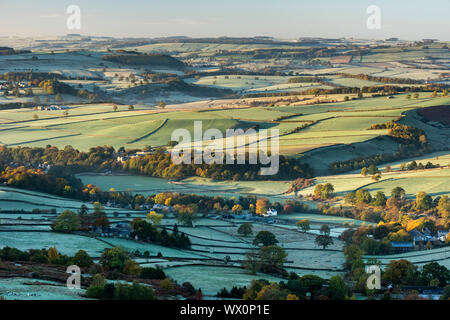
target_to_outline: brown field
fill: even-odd
[[[350,63],[351,59],[352,61],[352,56],[350,55],[346,55],[348,56],[337,56],[331,57],[330,62],[333,64],[345,64]]]
[[[437,106],[435,107],[431,107],[418,110],[417,112],[422,116],[429,120],[439,122],[445,124],[446,126],[450,126],[450,106]]]

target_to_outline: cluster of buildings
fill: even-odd
[[[422,232],[416,229],[413,230],[408,233],[412,236],[412,241],[400,241],[402,242],[394,241],[390,242],[392,249],[397,252],[406,252],[414,250],[423,249],[429,242],[433,246],[440,246],[444,245],[447,237],[450,231],[441,230],[437,231],[437,235],[433,235],[428,229],[424,229]]]
[[[152,150],[150,151],[142,151],[130,154],[120,153],[119,153],[117,157],[117,161],[122,163],[130,159],[144,157],[144,156],[153,154],[154,151]]]
[[[50,106],[38,106],[37,109],[43,111],[51,111],[62,110],[66,110],[70,108],[68,106],[64,106],[52,105]]]
[[[106,227],[98,227],[94,226],[90,229],[95,235],[103,237],[110,237],[127,238],[125,239],[131,238],[132,230],[130,224],[126,222],[118,222],[120,223],[116,223],[114,226]]]
[[[19,82],[1,81],[0,79],[0,90],[7,90],[7,88],[11,86],[11,87],[18,88],[25,88],[29,87],[28,83],[24,82]]]

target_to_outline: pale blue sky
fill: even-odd
[[[227,0],[221,1],[209,0],[77,0],[0,0],[0,36],[40,36],[61,35],[69,33],[80,33],[86,35],[122,36],[135,37],[150,37],[183,35],[195,37],[208,36],[253,36],[260,35],[284,38],[296,38],[305,36],[379,38],[395,37],[410,40],[426,38],[437,38],[443,40],[450,40],[450,0],[369,0]],[[66,25],[67,16],[66,9],[70,4],[79,5],[82,15],[81,30],[67,30]],[[366,26],[367,15],[366,8],[370,5],[378,5],[381,9],[381,30],[368,30]]]

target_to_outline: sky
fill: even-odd
[[[157,37],[176,36],[207,37],[230,36],[228,37],[269,36],[284,39],[296,39],[300,37],[348,37],[372,39],[381,39],[396,37],[406,40],[415,40],[430,38],[450,41],[450,0],[369,0],[221,0],[126,0],[0,0],[0,36],[37,37],[44,37],[76,33],[95,36],[134,37]],[[67,21],[70,15],[66,12],[69,5],[77,5],[81,12],[81,28],[72,30],[67,28]],[[370,5],[377,5],[380,9],[380,29],[368,29],[366,23],[369,17],[366,11]]]

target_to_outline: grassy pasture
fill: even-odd
[[[38,111],[26,109],[0,111],[0,142],[9,145],[41,146],[51,144],[60,147],[70,144],[79,149],[86,150],[93,146],[109,144],[113,146],[140,147],[147,145],[157,146],[167,144],[173,131],[179,128],[187,128],[192,134],[194,120],[203,119],[203,130],[210,128],[217,128],[223,132],[229,128],[253,126],[259,124],[261,128],[278,128],[281,134],[287,133],[306,121],[322,120],[296,134],[285,136],[281,139],[281,149],[284,154],[295,154],[322,146],[362,142],[386,133],[369,130],[363,131],[373,124],[395,119],[403,113],[414,108],[444,103],[448,103],[448,98],[431,99],[422,95],[419,99],[407,100],[404,95],[400,95],[388,101],[384,98],[370,98],[339,103],[331,103],[316,105],[291,106],[267,108],[261,107],[220,110],[214,110],[206,112],[182,111],[149,113],[144,107],[133,111],[123,110],[125,106],[119,106],[120,112],[114,112],[111,104],[80,105],[71,107],[68,118],[62,118],[62,111]],[[304,114],[280,123],[271,122],[281,116],[291,116],[299,113]],[[35,113],[39,116],[38,120],[30,121]],[[320,132],[318,136],[311,137],[310,132]],[[333,135],[329,135],[333,131],[343,131]],[[358,135],[355,131],[362,131]]]
[[[0,188],[0,210],[21,210],[30,211],[35,208],[46,209],[55,209],[59,212],[68,209],[75,211],[79,209],[83,203],[83,202],[76,200],[64,198],[43,193],[6,187],[2,186]],[[127,210],[106,207],[105,210],[108,213],[112,213],[113,211],[124,212]],[[89,203],[84,203],[88,208],[92,209],[93,205]]]
[[[82,289],[76,290],[68,290],[66,286],[59,283],[38,279],[40,280],[35,283],[28,278],[5,278],[0,280],[0,296],[4,296],[8,300],[84,300],[81,295],[86,291]],[[16,295],[9,295],[12,291]]]
[[[100,175],[77,175],[85,184],[91,183],[98,186],[104,190],[108,190],[112,187],[119,191],[128,191],[150,195],[162,192],[168,191],[184,193],[208,193],[220,195],[221,193],[226,192],[237,196],[243,193],[273,195],[282,194],[288,189],[289,185],[287,182],[279,181],[266,181],[262,182],[254,181],[212,181],[214,180],[198,177],[191,177],[183,180],[175,184],[163,179],[150,177],[119,175],[106,176]]]
[[[371,258],[375,258],[380,261],[381,261],[382,265],[386,265],[392,260],[406,259],[416,265],[422,266],[423,265],[430,262],[435,261],[442,265],[446,266],[448,269],[450,266],[450,253],[447,248],[438,248],[434,249],[416,252],[414,251],[405,253],[388,255],[384,256],[364,256],[365,259]]]
[[[48,249],[54,246],[62,253],[73,256],[80,249],[84,250],[93,257],[100,257],[101,253],[110,246],[94,238],[80,236],[71,234],[62,234],[51,232],[16,232],[12,231],[10,232],[0,232],[0,242],[3,248],[5,246],[14,247],[23,250],[35,248],[39,249],[44,248]]]
[[[315,214],[303,213],[294,213],[286,215],[281,215],[276,218],[286,220],[297,220],[308,219],[311,223],[322,224],[332,224],[341,225],[346,222],[350,224],[350,223],[354,223],[356,226],[361,225],[364,221],[354,219],[350,218],[341,217],[328,215]],[[370,225],[370,222],[366,222],[366,224],[369,223]]]
[[[195,288],[201,288],[203,293],[210,296],[214,295],[223,288],[231,289],[234,286],[249,286],[252,279],[264,279],[277,283],[282,280],[281,278],[260,274],[253,275],[240,268],[232,268],[208,266],[184,266],[182,267],[168,268],[164,270],[170,277],[181,283],[187,279],[193,284]]]
[[[406,197],[413,198],[419,191],[424,191],[433,196],[450,195],[450,168],[444,168],[442,169],[436,169],[409,171],[396,171],[382,174],[382,178],[377,182],[373,181],[370,176],[364,177],[357,173],[318,177],[316,179],[316,184],[331,183],[334,187],[338,196],[343,196],[349,192],[364,188],[374,194],[378,191],[383,191],[386,195],[390,195],[392,189],[398,186],[406,190]],[[306,195],[313,194],[314,186],[299,191],[298,194]]]

